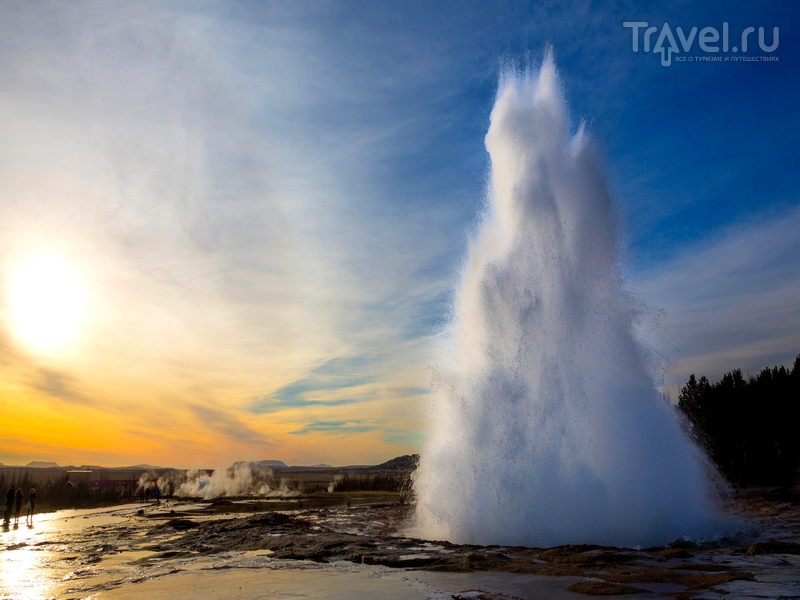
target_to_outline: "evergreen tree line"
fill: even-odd
[[[680,393],[677,408],[686,418],[686,424],[690,435],[708,454],[723,475],[735,486],[759,485],[791,485],[796,482],[800,465],[800,434],[798,430],[800,411],[800,354],[790,370],[783,366],[763,369],[757,376],[744,377],[740,368],[726,373],[721,380],[712,383],[703,375],[698,381],[693,373]]]

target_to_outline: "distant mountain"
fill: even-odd
[[[311,468],[333,468],[333,467],[329,465],[324,463],[322,463],[315,465],[311,465]]]
[[[283,461],[277,460],[263,460],[259,461],[238,461],[233,464],[230,468],[235,469],[243,465],[255,465],[261,467],[269,468],[278,467],[287,468],[287,465]]]
[[[390,460],[384,463],[375,466],[370,468],[377,470],[401,470],[412,471],[416,469],[419,462],[419,454],[414,454],[410,455],[404,455]]]
[[[121,468],[152,469],[162,469],[162,467],[146,464],[135,464],[137,465],[133,465],[126,467],[119,467]]]
[[[56,462],[48,461],[32,461],[25,466],[28,468],[56,468],[60,466]]]

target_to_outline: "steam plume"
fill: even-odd
[[[163,495],[173,495],[184,498],[200,498],[208,500],[223,497],[259,496],[266,497],[284,497],[297,496],[302,492],[283,478],[276,482],[272,469],[253,463],[241,462],[227,469],[218,469],[209,474],[206,470],[175,471],[159,477],[153,472],[144,473],[139,480],[139,487],[149,488],[160,487]]]

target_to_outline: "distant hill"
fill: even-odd
[[[416,469],[419,462],[419,454],[414,454],[410,455],[404,455],[390,460],[384,463],[371,467],[372,469],[379,470],[390,470],[388,471],[399,470],[412,471]]]
[[[32,461],[25,466],[28,468],[57,468],[60,466],[56,462],[48,461]]]
[[[122,467],[120,468],[148,469],[162,469],[162,467],[146,464],[135,464],[137,465],[132,465],[128,467]]]
[[[230,468],[235,469],[243,465],[255,465],[260,467],[271,468],[277,467],[280,468],[287,468],[287,465],[283,461],[277,460],[263,460],[259,461],[238,461],[234,463]]]
[[[322,463],[315,465],[311,465],[311,468],[329,468],[327,469],[333,468],[332,466],[324,463]]]

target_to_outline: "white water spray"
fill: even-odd
[[[619,266],[616,224],[609,194],[592,147],[582,127],[572,139],[555,64],[549,55],[537,73],[507,74],[502,78],[485,143],[492,160],[489,205],[461,275],[450,334],[434,373],[431,423],[416,478],[417,508],[413,533],[421,537],[471,543],[540,546],[576,543],[650,546],[665,543],[684,535],[699,537],[711,534],[718,525],[702,458],[681,432],[671,408],[661,398],[646,367],[646,354],[633,335],[636,305],[624,288]]]

